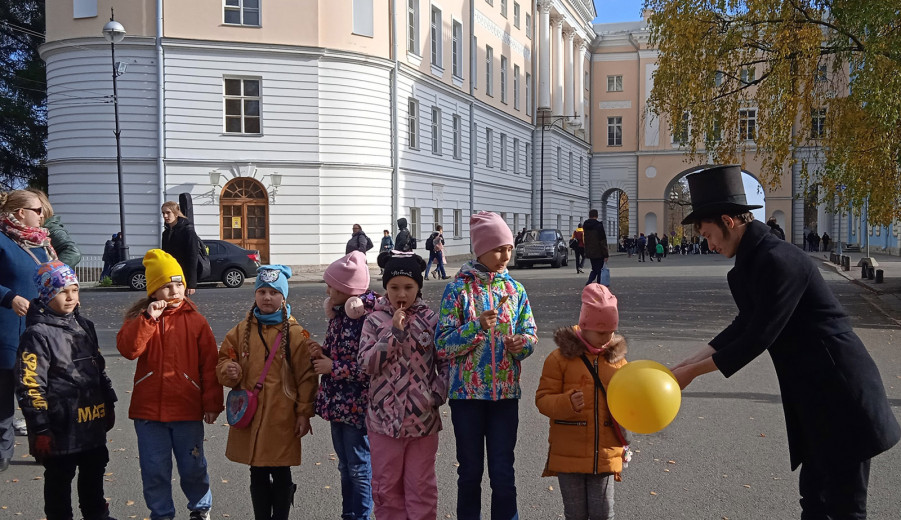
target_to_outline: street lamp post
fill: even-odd
[[[119,257],[121,261],[128,260],[128,248],[126,240],[126,234],[124,204],[123,176],[121,158],[120,132],[117,87],[117,78],[121,73],[115,57],[115,44],[121,42],[126,34],[124,27],[114,19],[112,7],[110,20],[102,29],[103,36],[111,44],[112,68],[113,97],[115,120],[115,130],[117,171],[120,225],[121,235]]]
[[[551,116],[552,119],[550,123],[547,123],[547,112],[543,111],[541,113],[542,117],[541,134],[541,156],[540,179],[540,205],[539,228],[544,228],[543,222],[544,212],[544,134],[546,130],[551,128],[559,122],[578,117],[576,115],[566,116],[568,115],[555,116]]]

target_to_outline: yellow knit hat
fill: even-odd
[[[150,249],[145,255],[143,262],[147,284],[147,295],[150,296],[160,288],[171,282],[185,282],[183,271],[176,259],[166,252],[160,249]]]

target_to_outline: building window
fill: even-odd
[[[452,47],[453,74],[455,77],[462,78],[462,59],[463,55],[462,44],[463,32],[461,23],[457,21],[454,21],[452,27],[453,49]]]
[[[452,119],[453,135],[453,155],[454,159],[462,159],[462,121],[460,116],[455,114]]]
[[[503,103],[507,103],[507,68],[508,62],[507,57],[501,56],[500,86],[501,92],[501,100]]]
[[[562,180],[563,162],[563,157],[562,148],[558,146],[556,149],[557,169],[557,178]]]
[[[519,85],[520,69],[519,65],[514,65],[513,73],[514,77],[513,90],[513,94],[514,110],[520,110],[519,95]]]
[[[714,142],[719,142],[721,139],[721,124],[719,119],[715,118],[713,122],[712,128],[709,136],[710,140]]]
[[[823,64],[818,65],[816,73],[816,82],[826,82],[827,78],[827,65]]]
[[[493,96],[493,51],[492,47],[486,45],[486,92],[488,96]]]
[[[353,0],[353,27],[352,32],[356,35],[371,37],[374,35],[373,28],[374,23],[373,4],[373,0]]]
[[[420,236],[421,228],[421,208],[411,207],[410,210],[410,230],[412,237],[418,241]]]
[[[472,52],[472,59],[471,64],[470,79],[473,89],[476,89],[478,81],[477,80],[478,75],[477,74],[477,52],[478,47],[477,42],[477,38],[474,34],[472,37],[472,49],[475,49],[476,51]]]
[[[824,137],[825,133],[826,108],[819,108],[817,109],[812,109],[811,114],[811,133],[810,135],[811,139],[820,139]]]
[[[678,127],[674,128],[672,134],[672,142],[676,144],[682,144],[687,143],[690,137],[690,113],[684,112]]]
[[[442,26],[441,19],[441,10],[433,6],[431,10],[430,42],[431,56],[431,62],[433,66],[442,67],[442,45],[441,30]]]
[[[714,78],[714,82],[716,87],[721,87],[724,81],[724,74],[720,71],[716,71]]]
[[[579,162],[579,171],[578,175],[579,177],[580,185],[584,185],[585,184],[584,165],[584,157],[580,155]]]
[[[485,162],[487,167],[493,167],[493,130],[489,128],[486,128],[486,157]]]
[[[623,75],[608,75],[607,78],[607,92],[623,92]]]
[[[754,67],[750,67],[748,68],[742,69],[740,74],[740,78],[743,83],[748,84],[754,82],[756,78],[756,73]]]
[[[502,171],[507,171],[507,138],[506,134],[502,133],[500,135],[500,167]]]
[[[532,93],[531,74],[526,72],[525,77],[525,95],[526,111],[527,115],[531,116],[532,112]]]
[[[442,151],[441,140],[442,142],[441,127],[441,110],[437,107],[431,107],[431,137],[432,141],[431,148],[432,153],[436,155],[441,155]]]
[[[756,137],[756,109],[739,110],[739,139],[747,141],[754,140]]]
[[[417,55],[420,55],[419,42],[419,0],[408,0],[408,11],[407,16],[408,20],[407,27],[408,32],[407,39],[407,52]]]
[[[260,0],[225,0],[224,9],[224,23],[227,24],[251,26],[260,26]]]
[[[607,136],[608,146],[622,146],[622,116],[607,117]]]
[[[525,171],[527,176],[531,176],[532,172],[531,163],[531,143],[525,143]]]
[[[508,3],[507,0],[501,0],[500,3],[500,7],[501,15],[506,18],[508,14],[507,7]]]
[[[433,208],[433,227],[437,229],[437,226],[443,226],[443,214],[442,209],[438,208]]]
[[[532,31],[531,16],[528,12],[525,15],[525,22],[524,27],[525,33],[527,38],[530,39],[532,38]]]
[[[419,102],[411,97],[408,101],[408,147],[413,150],[419,149]]]
[[[453,237],[457,239],[462,238],[462,210],[458,209],[454,209],[453,212],[454,217],[453,226]]]
[[[575,182],[574,171],[574,156],[572,151],[570,151],[569,154],[569,175],[570,183],[574,183]]]
[[[224,78],[224,99],[225,133],[256,134],[261,134],[261,79],[254,79]]]
[[[513,166],[513,170],[514,174],[518,174],[520,171],[520,158],[519,154],[520,150],[520,144],[518,138],[513,138],[513,159],[514,157]]]
[[[514,26],[516,29],[520,28],[520,4],[516,2],[515,1],[513,5],[513,10]]]

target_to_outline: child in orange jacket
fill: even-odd
[[[623,337],[615,334],[618,323],[617,298],[604,286],[593,282],[583,289],[579,325],[555,330],[554,340],[558,347],[546,359],[536,396],[538,411],[550,418],[549,453],[543,476],[557,476],[563,500],[565,519],[613,519],[614,492],[613,481],[619,480],[628,452],[623,432],[608,410],[605,389],[597,387],[596,378],[606,387],[616,370],[625,365],[626,343]]]
[[[117,348],[126,359],[138,359],[129,413],[135,424],[145,500],[153,520],[172,519],[176,514],[172,496],[172,457],[174,453],[181,481],[181,487],[187,497],[191,520],[208,520],[212,501],[204,449],[204,421],[212,425],[223,408],[223,391],[216,374],[218,351],[216,341],[208,322],[185,296],[184,274],[177,261],[159,248],[146,252],[143,262],[146,269],[147,297],[137,302],[126,314],[124,323],[117,336]]]

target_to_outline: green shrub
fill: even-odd
[[[98,284],[98,286],[103,287],[108,287],[112,286],[112,282],[111,278],[112,277],[106,276],[102,278]]]

